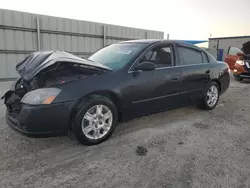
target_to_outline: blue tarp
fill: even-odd
[[[185,42],[191,44],[197,44],[201,43],[208,42],[207,40],[182,40],[180,41]]]

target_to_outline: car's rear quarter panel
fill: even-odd
[[[229,87],[230,83],[230,74],[227,64],[223,62],[215,62],[217,63],[213,63],[213,72],[211,76],[212,80],[218,80],[220,85],[221,93],[221,94],[225,92]]]

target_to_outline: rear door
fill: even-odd
[[[209,81],[210,79],[210,75],[212,71],[212,66],[209,62],[209,60],[206,53],[201,50],[197,48],[193,48],[189,46],[181,45],[177,45],[177,48],[179,60],[178,63],[181,68],[181,69],[182,78],[181,79],[182,89],[180,93],[181,99],[183,104],[187,104],[196,102],[198,100],[202,97],[203,91],[204,88]]]
[[[234,69],[234,66],[236,62],[239,58],[237,55],[238,52],[243,53],[241,50],[235,47],[229,47],[228,52],[225,58],[225,62],[228,64],[230,69]]]

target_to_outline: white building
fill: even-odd
[[[228,52],[229,47],[236,47],[240,49],[241,49],[243,44],[249,41],[250,41],[250,36],[235,36],[233,37],[227,37],[213,38],[209,38],[209,48],[208,50],[216,59],[224,61],[225,57],[225,56]]]

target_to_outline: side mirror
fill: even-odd
[[[139,64],[139,65],[134,68],[134,70],[149,71],[155,70],[156,66],[154,63],[147,61],[145,61]]]
[[[242,57],[246,55],[242,52],[238,52],[236,55],[240,57]]]

